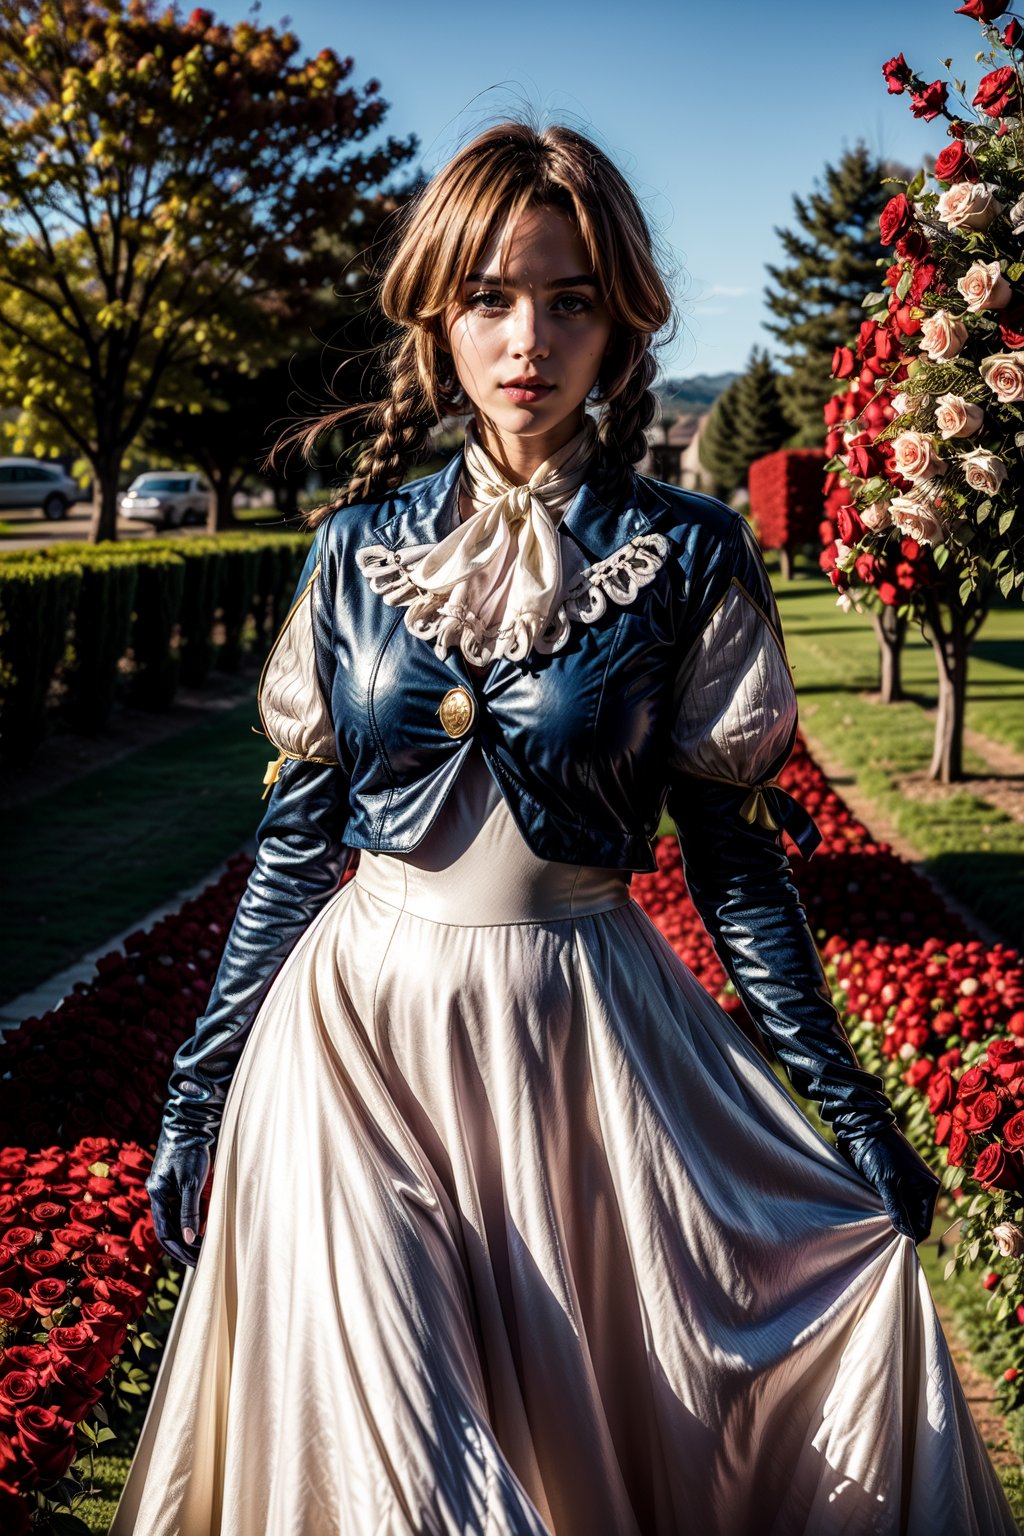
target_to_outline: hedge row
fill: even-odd
[[[309,534],[232,533],[217,536],[146,541],[140,548],[76,545],[0,556],[0,761],[34,751],[55,714],[67,728],[87,732],[103,729],[118,691],[136,707],[163,711],[171,705],[179,684],[202,686],[212,665],[231,672],[240,666],[245,635],[255,633],[257,648],[269,644],[281,625],[308,549]]]

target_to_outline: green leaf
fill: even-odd
[[[1003,573],[999,580],[999,588],[1003,597],[1008,597],[1013,589],[1015,582],[1014,573],[1012,569]]]
[[[1024,262],[1016,262],[1007,267],[1006,276],[1010,282],[1018,282],[1024,275]],[[1023,433],[1018,436],[1024,436]]]
[[[936,566],[940,569],[944,567],[949,557],[949,553],[948,548],[944,545],[939,544],[934,547],[933,552],[933,556]]]
[[[991,499],[987,498],[980,503],[975,512],[975,517],[978,524],[982,523],[988,518],[992,511],[993,507]]]
[[[972,577],[968,576],[961,583],[959,591],[959,602],[965,606],[974,590],[974,582]]]
[[[906,297],[912,284],[914,275],[912,268],[908,267],[903,273],[897,285],[896,292],[897,298],[901,301]]]
[[[867,308],[873,306],[885,305],[887,302],[885,294],[877,291],[869,293],[862,299],[861,303],[862,307]]]
[[[107,1441],[114,1440],[117,1438],[114,1431],[107,1427],[102,1427],[98,1432],[96,1439],[96,1444],[101,1444]]]
[[[921,167],[907,188],[906,194],[908,201],[912,201],[923,189],[925,184],[925,173]]]
[[[949,1260],[946,1265],[944,1271],[944,1280],[949,1281],[956,1272],[958,1265],[955,1257]]]
[[[998,530],[1001,536],[1006,533],[1014,520],[1015,511],[1015,507],[1010,507],[1001,513],[998,519]]]

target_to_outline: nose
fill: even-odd
[[[513,357],[533,358],[546,355],[548,350],[548,343],[542,315],[532,298],[522,295],[516,303],[514,311],[510,347]]]

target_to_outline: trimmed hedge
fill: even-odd
[[[32,559],[8,559],[0,561],[0,759],[5,760],[34,751],[45,733],[46,704],[51,682],[67,648],[67,635],[76,610],[83,579],[83,566],[70,559],[58,564]]]
[[[128,546],[74,544],[0,556],[0,761],[34,750],[46,734],[48,721],[59,709],[65,724],[78,731],[102,730],[123,679],[126,701],[150,709],[166,709],[172,703],[179,679],[191,686],[202,686],[212,665],[236,671],[247,644],[262,652],[273,642],[309,549],[309,533],[238,533],[183,539],[151,539]],[[223,627],[219,652],[213,638],[218,622]]]

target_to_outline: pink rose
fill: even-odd
[[[987,263],[976,259],[964,275],[957,280],[957,288],[965,299],[969,312],[978,312],[985,309],[1001,309],[1006,307],[1012,296],[1012,289],[1003,274],[998,259]]]
[[[1016,402],[1024,399],[1024,362],[1011,353],[992,354],[981,362],[980,367],[981,377],[1001,402]]]
[[[976,448],[968,454],[961,455],[959,462],[964,471],[967,482],[970,487],[987,495],[993,494],[999,490],[1008,473],[1005,463],[997,456],[984,449]]]
[[[979,405],[970,403],[960,396],[952,393],[947,393],[937,398],[935,412],[936,424],[943,439],[961,438],[973,435],[981,428],[984,420],[984,409]]]
[[[947,464],[937,452],[930,438],[922,433],[911,430],[902,433],[893,440],[893,460],[896,470],[906,479],[916,483],[923,480],[942,476],[946,472]],[[890,509],[895,520],[896,515],[894,506]]]
[[[932,545],[943,542],[943,526],[932,504],[914,494],[908,496],[898,495],[891,500],[890,509],[892,520],[900,532],[922,544]]]
[[[995,196],[994,187],[987,183],[963,180],[954,184],[937,198],[936,210],[939,219],[951,228],[985,229],[1002,210],[1003,206]]]
[[[932,362],[947,361],[958,354],[968,339],[967,329],[963,322],[944,309],[938,309],[922,321],[920,329],[920,346]]]

